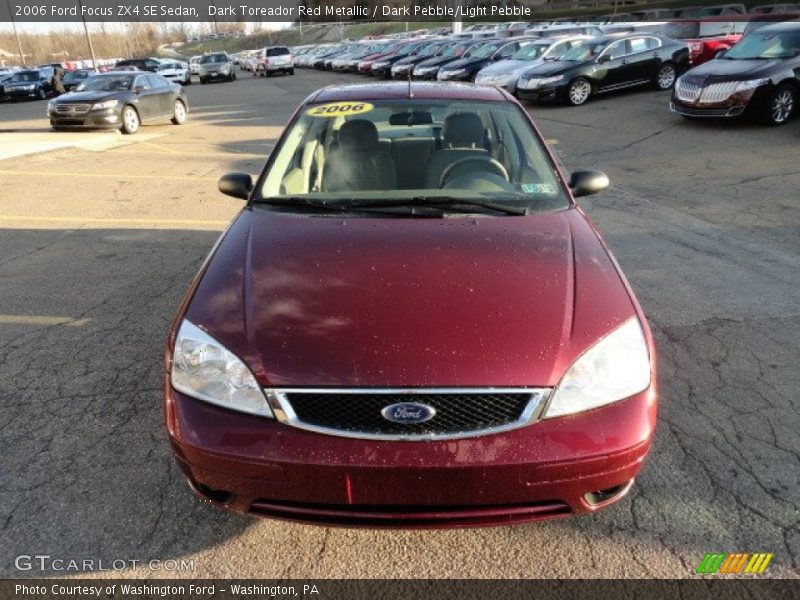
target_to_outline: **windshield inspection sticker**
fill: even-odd
[[[554,195],[557,193],[554,185],[547,183],[523,183],[521,187],[523,192],[529,194],[539,194]]]
[[[371,111],[374,107],[371,103],[352,101],[341,101],[315,106],[306,111],[306,114],[313,117],[322,117],[326,118],[337,117],[341,117],[355,115]]]

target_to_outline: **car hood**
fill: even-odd
[[[442,67],[446,70],[455,70],[457,69],[471,67],[480,63],[488,63],[490,59],[484,58],[479,59],[475,58],[461,58],[448,63]]]
[[[716,81],[742,80],[769,76],[786,61],[779,59],[765,60],[761,59],[747,60],[729,60],[724,58],[709,61],[692,69],[684,75],[685,79],[691,81],[703,80]]]
[[[84,102],[91,103],[100,101],[120,98],[129,93],[126,91],[81,91],[79,92],[73,91],[62,95],[52,101],[55,104],[67,104],[79,102]]]
[[[487,66],[479,72],[482,75],[502,75],[511,74],[523,68],[534,66],[534,61],[528,60],[506,59]]]
[[[535,65],[529,70],[524,72],[524,77],[543,77],[565,73],[577,67],[581,66],[584,62],[576,61],[557,61],[544,61]]]
[[[613,261],[579,209],[526,217],[462,217],[442,219],[386,219],[321,217],[245,208],[224,237],[198,285],[185,316],[243,358],[264,386],[555,386],[570,363],[600,337],[635,314],[634,305]]]
[[[452,57],[441,57],[432,57],[418,63],[417,66],[424,68],[427,67],[431,67],[443,65],[460,59]]]

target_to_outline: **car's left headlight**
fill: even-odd
[[[96,103],[92,105],[92,110],[102,110],[115,107],[118,103],[118,100],[114,99]]]
[[[569,368],[554,392],[544,417],[551,418],[585,411],[609,404],[627,398],[643,391],[649,387],[651,380],[651,366],[647,343],[638,318],[634,317],[597,342],[579,357]]]
[[[197,399],[237,411],[267,417],[274,417],[262,391],[250,369],[236,356],[215,339],[188,320],[183,320],[175,340],[171,376],[171,383],[176,390]]]

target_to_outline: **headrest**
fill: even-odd
[[[483,141],[483,125],[481,119],[477,114],[464,112],[451,114],[445,118],[443,126],[443,140],[446,147],[482,147]]]
[[[372,150],[377,149],[379,143],[377,129],[371,121],[361,119],[346,121],[340,128],[338,137],[340,148],[350,150]]]

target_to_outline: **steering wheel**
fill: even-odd
[[[507,181],[510,181],[509,175],[505,167],[500,162],[493,158],[479,157],[465,157],[454,162],[444,169],[440,178],[438,186],[440,189],[444,187],[444,184],[456,167],[472,162],[479,163],[483,166],[489,166]]]

